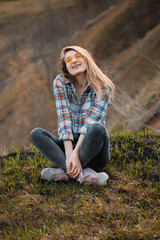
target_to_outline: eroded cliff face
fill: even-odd
[[[153,0],[147,1],[136,1],[84,0],[75,0],[60,1],[54,0],[46,1],[40,0],[35,2],[31,1],[12,1],[6,5],[5,1],[0,2],[0,27],[1,31],[0,44],[0,130],[1,133],[0,144],[9,150],[11,144],[16,145],[17,143],[20,147],[29,145],[29,131],[35,127],[42,127],[56,134],[57,124],[57,119],[52,88],[53,79],[61,70],[59,66],[59,52],[63,46],[76,44],[86,48],[92,52],[98,65],[107,72],[114,82],[117,88],[115,102],[108,111],[107,122],[107,126],[109,130],[121,131],[124,126],[135,129],[136,125],[130,127],[130,122],[138,122],[136,118],[128,122],[133,112],[129,110],[133,108],[140,92],[139,103],[143,104],[147,103],[149,91],[155,92],[152,82],[153,78],[157,79],[157,65],[153,63],[159,59],[159,14],[158,1]],[[159,88],[159,84],[155,80],[156,92]],[[142,97],[142,88],[147,90]],[[136,127],[140,127],[139,123]]]

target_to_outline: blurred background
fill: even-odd
[[[53,89],[53,80],[61,71],[59,59],[60,50],[67,45],[78,45],[85,48],[91,52],[97,64],[111,79],[116,87],[115,99],[107,112],[107,117],[106,126],[110,133],[120,133],[126,130],[142,129],[146,128],[150,131],[160,135],[160,0],[35,0],[25,0],[9,1],[1,0],[0,3],[0,152],[11,151],[11,146],[28,147],[30,143],[30,139],[29,135],[31,130],[36,127],[41,127],[46,129],[54,134],[57,134],[57,119],[54,100]]]

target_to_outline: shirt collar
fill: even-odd
[[[65,81],[64,81],[67,86],[67,84],[71,85],[71,81],[65,79]]]

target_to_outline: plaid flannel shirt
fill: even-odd
[[[79,99],[73,84],[69,81],[61,74],[55,78],[53,85],[58,121],[58,132],[61,140],[74,140],[74,138],[78,138],[80,134],[86,134],[87,130],[91,124],[97,122],[101,123],[105,125],[106,114],[106,110],[107,110],[110,104],[109,99],[109,95],[111,90],[109,85],[107,85],[105,93],[103,93],[101,98],[99,102],[97,102],[97,96],[94,90],[90,87],[89,83],[86,87],[83,93]]]

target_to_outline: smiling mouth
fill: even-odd
[[[78,67],[82,65],[79,64],[77,64],[73,66],[72,69],[78,68]]]

